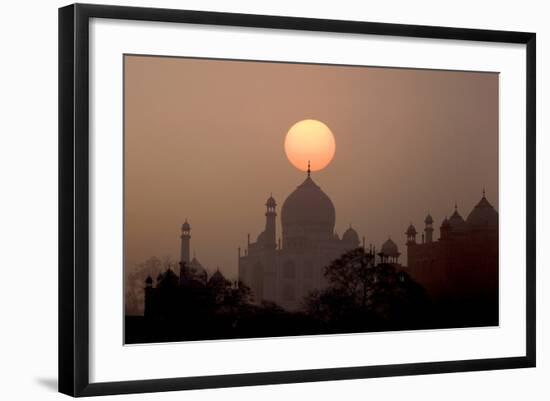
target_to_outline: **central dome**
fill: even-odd
[[[281,221],[284,230],[300,228],[307,232],[311,229],[317,229],[332,235],[335,223],[335,209],[331,200],[311,178],[307,177],[305,181],[292,192],[286,199],[281,210]]]

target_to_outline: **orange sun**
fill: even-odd
[[[308,160],[311,164],[311,171],[318,171],[326,167],[333,159],[335,152],[335,138],[329,127],[319,120],[307,119],[295,123],[289,130],[285,139],[284,145],[286,156],[293,166],[302,171],[307,171],[308,167]]]

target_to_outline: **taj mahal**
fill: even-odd
[[[266,201],[265,228],[258,236],[255,242],[249,240],[243,256],[239,254],[239,280],[249,286],[257,299],[274,302],[289,310],[298,309],[310,290],[323,288],[325,284],[323,275],[324,267],[344,253],[360,246],[359,235],[351,226],[346,230],[341,239],[334,231],[336,215],[334,206],[331,200],[313,180],[308,169],[307,177],[285,200],[281,209],[282,243],[276,241],[277,202],[271,195]]]

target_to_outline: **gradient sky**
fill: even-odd
[[[217,265],[229,277],[237,277],[237,247],[245,247],[248,232],[254,240],[264,227],[265,201],[272,192],[280,209],[284,200],[306,177],[286,160],[283,145],[286,132],[297,121],[308,118],[321,120],[331,128],[336,140],[336,154],[329,167],[311,176],[331,198],[336,208],[336,231],[341,235],[350,223],[366,241],[378,246],[391,235],[400,248],[405,263],[405,230],[411,221],[420,232],[427,211],[434,216],[437,239],[441,220],[452,213],[456,201],[464,219],[479,200],[484,186],[489,201],[498,209],[498,74],[404,69],[313,65],[157,57],[125,56],[125,264],[128,269],[151,256],[179,258],[180,225],[187,217],[192,227],[191,250],[208,270],[215,271]],[[279,219],[277,236],[281,235]]]

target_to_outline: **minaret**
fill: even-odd
[[[182,224],[181,229],[181,237],[180,235],[181,240],[180,259],[180,263],[184,263],[189,264],[190,260],[190,237],[191,239],[190,232],[191,228],[187,220]]]
[[[274,198],[270,195],[265,204],[266,208],[266,212],[265,214],[266,218],[265,229],[265,240],[264,247],[267,249],[275,250],[277,246],[276,239],[276,202]]]
[[[433,219],[429,212],[425,219],[425,230],[424,228],[425,234],[425,242],[428,243],[432,243],[433,239],[433,230],[434,232],[433,225]]]
[[[407,243],[406,244],[410,246],[411,245],[415,245],[416,243],[416,236],[417,232],[413,224],[411,223],[408,228],[406,232],[407,239]]]

